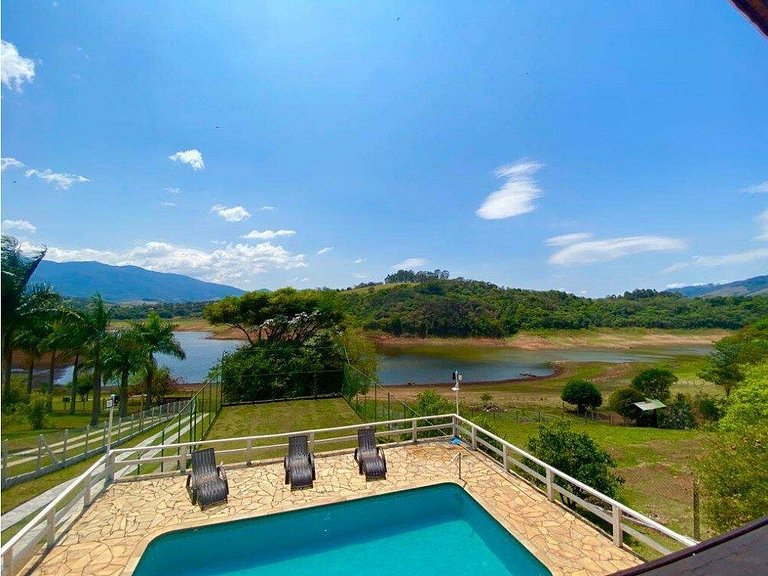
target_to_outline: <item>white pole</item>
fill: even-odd
[[[109,453],[111,445],[112,437],[112,426],[113,420],[114,404],[114,400],[110,400],[109,422],[108,429],[108,439],[107,441],[106,452]]]

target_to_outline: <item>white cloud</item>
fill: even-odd
[[[253,239],[270,240],[282,236],[292,236],[297,233],[293,230],[280,229],[275,231],[273,230],[265,230],[263,231],[253,230],[242,236],[242,238],[249,239]]]
[[[503,178],[504,182],[500,188],[489,195],[481,206],[476,211],[477,216],[486,219],[502,219],[520,215],[533,211],[535,207],[533,201],[541,195],[541,191],[532,176],[544,165],[533,161],[522,160],[514,164],[500,167],[495,172],[496,178]]]
[[[414,257],[416,258],[408,258],[399,263],[395,264],[391,268],[395,270],[421,268],[428,264],[428,260],[424,258]]]
[[[334,250],[335,248],[331,246],[327,246],[329,247],[324,247],[317,251],[318,256],[319,255],[323,255],[328,253]]]
[[[245,219],[250,218],[251,214],[242,206],[229,207],[219,204],[212,206],[211,211],[216,213],[228,222],[237,222]]]
[[[2,220],[2,226],[4,229],[13,230],[23,232],[36,233],[36,227],[26,220]]]
[[[355,264],[361,264],[367,262],[367,258],[363,257],[365,258],[359,258],[354,261]]]
[[[202,155],[200,151],[196,149],[191,149],[184,151],[180,151],[168,157],[170,160],[180,162],[189,165],[195,170],[200,170],[204,169],[204,163]]]
[[[174,187],[166,187],[162,189],[164,190],[164,191],[170,194],[176,195],[180,193],[181,192],[180,188]]]
[[[662,273],[668,273],[691,267],[705,267],[710,268],[738,264],[744,264],[762,260],[768,259],[768,248],[761,248],[747,251],[714,256],[695,256],[689,261],[676,263],[664,269]]]
[[[172,202],[165,201],[161,201],[160,204],[165,207],[176,207],[176,203]]]
[[[257,210],[262,211],[274,211],[276,207],[272,206],[262,206]]]
[[[749,193],[768,193],[768,180],[764,181],[764,182],[747,187],[745,191]]]
[[[8,168],[20,167],[18,168],[25,167],[25,164],[12,157],[3,157],[0,161],[0,171],[4,171]]]
[[[58,173],[54,172],[50,169],[47,169],[42,172],[36,169],[30,169],[25,172],[25,177],[36,176],[50,183],[54,184],[57,188],[67,190],[75,183],[83,183],[91,181],[88,178],[70,173]]]
[[[351,274],[354,277],[360,279],[364,279],[369,277],[369,274],[365,273],[356,272]]]
[[[561,249],[553,254],[549,259],[549,263],[563,265],[575,265],[611,261],[629,255],[653,251],[672,251],[684,249],[686,244],[680,239],[668,237],[650,236],[633,236],[590,241],[577,242]]]
[[[545,244],[549,246],[564,246],[589,239],[593,236],[591,233],[572,233],[553,237],[551,237],[545,240]]]
[[[755,240],[768,241],[768,210],[766,210],[756,217],[757,221],[761,227],[761,233],[755,237]]]
[[[0,75],[2,80],[2,84],[10,89],[18,92],[22,92],[22,87],[25,82],[31,83],[35,75],[35,64],[33,60],[20,55],[15,45],[2,39],[0,42]]]
[[[150,242],[124,251],[97,250],[88,248],[80,249],[68,249],[49,246],[46,258],[57,262],[93,260],[113,265],[133,265],[156,271],[184,274],[206,281],[231,284],[245,288],[252,288],[258,285],[257,276],[275,270],[288,270],[308,267],[305,255],[292,253],[281,246],[267,242],[255,244],[240,243],[217,247],[207,250],[186,247],[163,242]],[[23,249],[31,249],[32,245],[23,245]]]

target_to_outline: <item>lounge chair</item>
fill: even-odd
[[[387,472],[386,458],[382,449],[377,444],[374,427],[367,427],[358,430],[358,448],[355,448],[354,457],[359,467],[359,474],[365,474],[366,480],[377,479],[385,479]]]
[[[284,458],[285,478],[285,484],[291,483],[291,490],[302,488],[311,488],[316,477],[314,457],[309,450],[308,443],[308,439],[306,435],[293,436],[288,438],[288,455]]]
[[[215,462],[215,452],[213,448],[195,451],[191,455],[192,471],[187,475],[186,487],[192,504],[198,504],[202,510],[211,505],[227,501],[229,491],[227,478],[223,465],[217,466]]]

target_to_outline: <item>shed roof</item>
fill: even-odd
[[[646,399],[645,401],[637,402],[633,404],[644,411],[649,411],[666,407],[666,405],[659,400],[651,399]]]

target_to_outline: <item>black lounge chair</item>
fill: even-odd
[[[358,447],[354,453],[354,457],[359,467],[359,473],[366,475],[366,480],[377,479],[385,479],[387,472],[386,458],[382,449],[378,447],[373,426],[358,430]]]
[[[187,475],[186,487],[192,504],[198,504],[202,510],[211,505],[227,501],[229,491],[227,478],[223,465],[217,466],[215,462],[215,452],[213,448],[195,451],[191,455],[192,471]]]
[[[293,436],[288,438],[288,455],[284,458],[285,478],[285,484],[291,483],[291,490],[302,488],[311,488],[316,477],[314,457],[309,450],[308,443],[308,439],[306,435]]]

